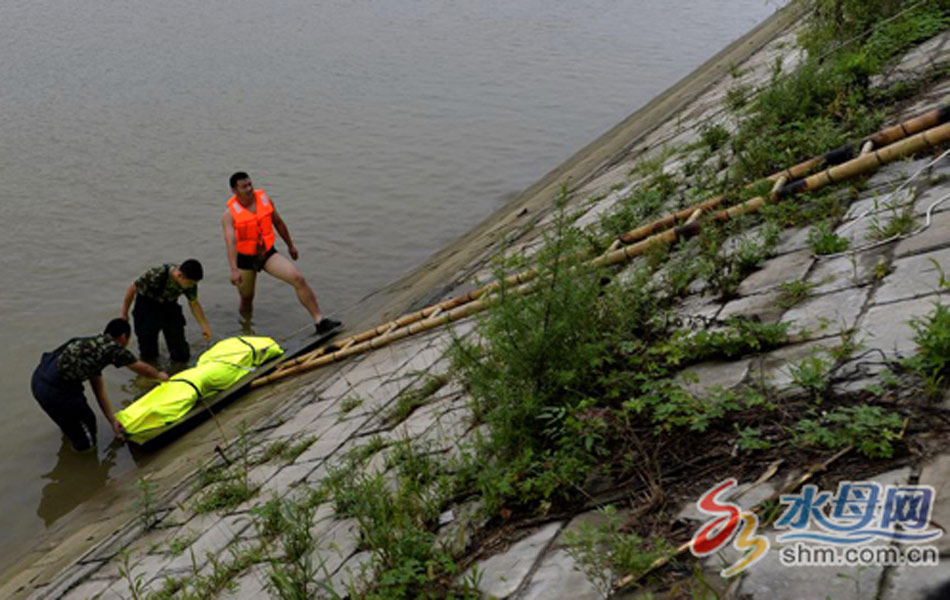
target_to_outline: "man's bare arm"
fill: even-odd
[[[211,328],[205,316],[202,308],[198,300],[189,300],[189,306],[194,317],[201,327],[203,336],[205,340],[210,340],[212,336]]]
[[[232,284],[237,286],[241,284],[242,277],[237,267],[236,238],[233,219],[229,211],[226,210],[222,218],[222,224],[225,243],[230,272],[230,280]]]
[[[120,441],[124,441],[124,430],[122,426],[115,417],[113,410],[107,396],[104,383],[101,375],[97,375],[90,378],[90,384],[101,410],[103,414],[110,423],[116,436]]]
[[[292,240],[289,229],[284,221],[280,216],[275,207],[272,216],[272,221],[275,228],[280,236],[288,246],[288,251],[292,259],[296,260],[299,255],[298,251]]]
[[[140,375],[147,378],[163,381],[167,381],[169,377],[167,373],[163,371],[160,371],[151,365],[143,361],[140,360],[128,365],[128,368]]]
[[[120,317],[128,321],[129,311],[137,291],[135,283],[134,281],[127,289],[123,301],[120,313]]]

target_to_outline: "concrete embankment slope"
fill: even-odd
[[[170,558],[152,550],[171,539],[195,538],[193,551],[203,567],[207,552],[221,551],[233,540],[235,529],[246,534],[247,505],[224,515],[193,515],[184,508],[192,497],[194,470],[214,455],[214,447],[222,442],[217,430],[219,424],[231,435],[242,420],[256,425],[253,432],[270,440],[291,439],[308,432],[319,436],[319,441],[291,464],[280,468],[267,464],[253,475],[266,489],[283,492],[299,482],[318,479],[322,463],[355,437],[380,428],[371,411],[384,406],[413,379],[411,373],[437,368],[446,342],[442,333],[417,340],[253,393],[221,413],[218,423],[208,423],[157,454],[143,458],[139,473],[111,484],[63,520],[31,548],[22,548],[4,573],[0,587],[1,597],[90,597],[100,592],[109,597],[130,597],[130,591],[120,576],[116,558],[121,550],[131,551],[144,584],[164,573],[176,573],[191,567],[188,555]],[[365,299],[347,318],[354,331],[398,314],[463,283],[513,232],[526,233],[544,216],[559,185],[565,180],[578,188],[618,162],[647,149],[637,143],[676,116],[728,73],[732,66],[741,64],[786,30],[801,16],[798,7],[786,8],[722,51],[666,92],[603,135],[465,235],[397,283]],[[157,484],[159,528],[145,534],[139,527],[135,480],[144,474]],[[438,422],[439,440],[464,436],[465,428],[457,423],[461,398],[446,391],[440,413],[426,414]],[[365,398],[361,409],[346,411],[346,419],[330,406],[357,394]],[[415,426],[424,431],[430,431],[431,421],[418,421]]]

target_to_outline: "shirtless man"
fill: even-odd
[[[255,189],[248,174],[244,172],[236,172],[230,178],[229,184],[233,193],[221,218],[230,270],[230,282],[238,288],[240,299],[240,313],[246,317],[252,313],[256,274],[262,270],[294,287],[298,299],[312,317],[317,335],[327,333],[340,325],[339,321],[323,316],[314,293],[296,266],[289,260],[278,253],[275,247],[274,228],[287,245],[290,258],[297,260],[299,253],[292,240],[287,226],[278,213],[273,203],[263,190]]]

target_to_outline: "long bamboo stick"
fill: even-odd
[[[423,308],[349,337],[330,347],[349,347],[430,317],[444,310],[450,310],[478,299],[499,289],[501,282],[496,281],[469,292]],[[950,104],[914,117],[903,123],[886,128],[862,141],[862,146],[870,143],[875,147],[896,141],[907,135],[921,131],[950,119]],[[618,239],[624,244],[631,244],[687,220],[699,209],[706,214],[721,205],[724,200],[724,196],[717,196],[680,211],[665,216],[621,235]],[[798,179],[820,164],[837,164],[853,156],[853,150],[847,145],[822,155],[802,162],[780,172],[770,175],[767,179],[778,182],[784,179],[791,181]],[[504,278],[504,284],[510,286],[528,282],[537,276],[537,269],[530,269]],[[327,353],[327,346],[285,363],[287,367],[311,361],[316,357]]]
[[[711,217],[717,222],[727,221],[742,215],[756,212],[769,202],[796,194],[814,190],[874,170],[885,164],[934,146],[950,141],[950,122],[927,130],[818,173],[807,178],[790,183],[768,196],[757,196],[735,206],[717,212]],[[379,348],[414,334],[429,330],[483,311],[500,298],[497,294],[486,296],[484,292],[476,299],[428,318],[407,325],[390,332],[324,355],[282,365],[272,374],[252,382],[250,387],[256,387],[328,364],[370,350]],[[585,263],[586,267],[596,268],[620,263],[642,255],[655,243],[672,244],[700,233],[703,224],[695,221],[686,225],[669,229],[633,244],[602,255]],[[533,276],[526,282],[522,282],[510,292],[519,295],[530,293],[537,284],[537,270],[532,270]]]
[[[950,103],[911,118],[904,122],[885,128],[861,141],[857,146],[862,149],[870,142],[872,148],[879,148],[934,127],[950,120]],[[661,217],[652,222],[620,235],[619,239],[625,244],[629,244],[671,227],[687,219],[696,208],[703,208],[704,212],[719,206],[724,200],[724,196],[717,196],[692,207]],[[782,171],[770,175],[766,179],[775,181],[785,176],[789,182],[803,177],[820,165],[837,165],[853,158],[855,154],[851,145],[846,145],[819,156],[809,159]]]

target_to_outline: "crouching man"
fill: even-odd
[[[116,419],[107,395],[101,373],[105,366],[127,367],[139,375],[164,381],[168,379],[167,374],[138,359],[126,348],[131,334],[131,327],[127,320],[117,318],[110,321],[102,334],[71,339],[53,351],[44,353],[38,366],[34,371],[31,382],[32,392],[39,405],[61,429],[77,451],[84,451],[96,445],[97,431],[96,417],[88,405],[83,389],[83,381],[88,380],[103,414],[110,423],[117,438],[124,441],[124,433],[121,425]]]

